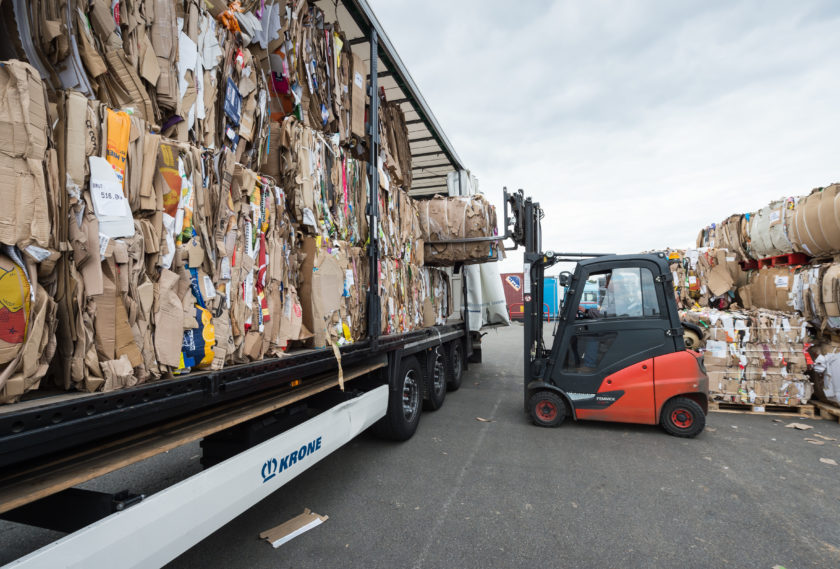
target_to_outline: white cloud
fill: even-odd
[[[629,252],[692,244],[701,227],[736,212],[752,211],[781,196],[806,194],[813,187],[838,181],[840,107],[837,103],[840,5],[834,2],[651,2],[425,1],[422,10],[408,0],[370,0],[373,8],[461,158],[480,180],[482,190],[498,203],[502,186],[522,188],[547,210],[543,224],[545,248],[564,251]]]

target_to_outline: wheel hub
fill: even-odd
[[[693,418],[690,412],[684,409],[680,408],[674,410],[671,415],[671,419],[674,424],[678,427],[683,428],[687,428],[691,426],[693,422]]]
[[[432,374],[433,372],[433,388],[438,395],[446,388],[445,383],[445,376],[444,361],[441,355],[438,353],[435,359]]]
[[[538,403],[536,407],[536,411],[539,418],[544,421],[550,421],[554,419],[557,413],[557,409],[554,403],[547,400],[543,400]]]
[[[406,374],[403,384],[403,396],[402,398],[403,410],[406,420],[410,422],[418,411],[419,403],[419,388],[416,376],[414,370],[409,370]]]

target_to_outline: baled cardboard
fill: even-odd
[[[353,52],[351,61],[350,78],[350,88],[351,112],[350,127],[352,135],[360,139],[366,139],[365,126],[366,93],[367,79],[369,72],[367,63],[358,55]]]

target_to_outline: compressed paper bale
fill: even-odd
[[[795,209],[793,227],[791,232],[794,248],[812,256],[827,255],[840,252],[840,220],[837,216],[840,185],[833,184],[826,188],[817,188],[797,202]]]
[[[488,260],[494,251],[498,251],[498,243],[490,242],[439,244],[427,241],[443,241],[454,239],[489,237],[496,235],[496,217],[495,208],[481,195],[466,197],[450,197],[436,196],[429,200],[419,201],[420,221],[423,238],[425,242],[424,261],[426,265],[451,265],[459,262]]]
[[[751,220],[749,231],[750,246],[753,257],[758,259],[791,253],[795,250],[788,236],[786,226],[786,218],[793,212],[788,207],[789,201],[784,199],[775,201],[756,212]]]

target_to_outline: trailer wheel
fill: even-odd
[[[690,438],[694,437],[704,429],[705,423],[705,415],[700,405],[694,400],[684,397],[677,397],[670,400],[663,406],[660,418],[660,422],[664,430],[669,434],[679,437]]]
[[[388,408],[385,416],[375,426],[375,432],[380,436],[397,441],[405,441],[412,437],[419,423],[421,412],[423,375],[421,368],[416,358],[412,356],[402,359],[396,385],[389,395]]]
[[[544,390],[537,392],[530,396],[528,403],[528,410],[533,423],[538,426],[545,427],[557,427],[562,423],[566,415],[566,405],[562,398],[554,392]]]
[[[457,340],[450,343],[446,351],[446,358],[445,363],[447,388],[451,391],[456,391],[460,388],[463,374],[463,352],[462,343]]]
[[[447,389],[447,385],[445,369],[445,359],[442,346],[438,346],[432,350],[427,359],[426,372],[426,376],[428,399],[424,401],[424,408],[428,410],[435,411],[442,407],[445,399]]]

